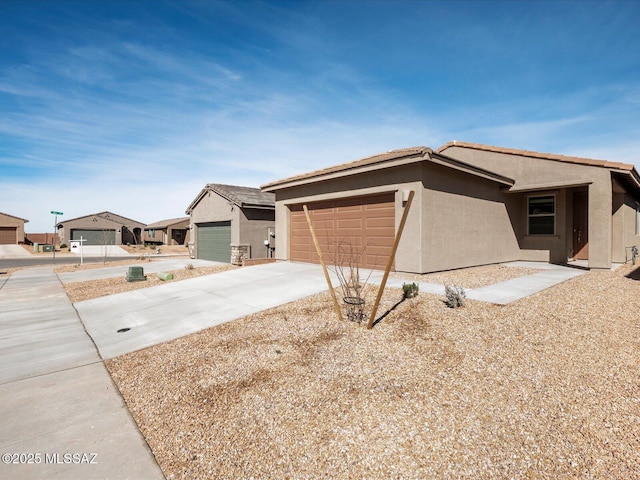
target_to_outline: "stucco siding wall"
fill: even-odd
[[[257,209],[243,209],[239,217],[240,225],[240,230],[239,245],[250,245],[250,258],[257,259],[268,258],[268,252],[263,241],[268,239],[268,228],[275,230],[275,214],[274,210]]]
[[[589,268],[609,268],[611,263],[612,241],[612,218],[611,214],[612,196],[612,186],[611,175],[608,169],[600,167],[567,163],[557,161],[463,148],[454,146],[443,150],[443,154],[462,161],[515,179],[514,187],[549,184],[563,182],[588,182],[589,236]],[[556,235],[552,237],[519,237],[521,248],[535,250],[549,250],[549,261],[556,263],[565,262],[570,253],[572,238],[572,218],[568,216],[566,190],[556,190],[558,205],[556,223]]]
[[[589,186],[588,193],[589,223],[589,268],[596,268],[607,269],[611,268],[612,254],[612,204],[613,200],[612,193],[612,183],[610,171],[601,168],[599,172],[594,172],[594,182]]]
[[[612,262],[619,263],[623,263],[631,254],[629,247],[635,245],[640,248],[640,236],[636,235],[636,211],[637,205],[634,199],[629,195],[625,193],[614,193],[612,200]]]
[[[24,221],[18,218],[12,217],[8,215],[5,215],[0,213],[0,226],[11,227],[17,227],[24,226]]]
[[[240,228],[238,219],[240,210],[238,207],[219,195],[213,192],[207,192],[192,210],[190,219],[191,231],[190,239],[195,245],[195,254],[197,259],[198,253],[197,237],[198,239],[197,225],[201,223],[225,221],[231,221],[231,243],[238,243],[240,237],[239,230]]]
[[[568,215],[569,210],[567,201],[568,197],[566,188],[558,190],[549,190],[532,192],[522,195],[523,200],[522,205],[516,215],[524,221],[523,228],[519,230],[519,237],[522,250],[521,260],[542,261],[559,264],[567,263],[569,243],[572,238],[570,231],[572,220]],[[527,231],[529,197],[547,196],[552,194],[555,198],[555,235],[529,235]]]
[[[25,237],[24,220],[0,213],[0,227],[16,227],[16,236],[15,243],[20,243],[24,242]]]
[[[529,157],[455,147],[451,147],[442,152],[446,156],[460,160],[471,165],[477,166],[508,177],[515,180],[515,186],[578,180],[588,180],[599,173],[609,171],[604,168]]]
[[[423,273],[516,260],[520,257],[520,250],[509,215],[506,203],[508,196],[500,191],[500,185],[494,182],[437,165],[425,164],[423,171],[425,189],[422,198],[423,222],[422,226],[423,236],[422,267]]]

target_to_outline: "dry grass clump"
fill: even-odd
[[[478,288],[536,273],[543,271],[542,269],[538,269],[526,267],[514,267],[502,265],[487,265],[485,266],[473,267],[455,270],[425,274],[392,273],[390,277],[414,281],[446,285],[458,285],[466,289]]]
[[[594,478],[621,479],[640,478],[640,367],[637,360],[640,343],[640,282],[631,278],[640,272],[627,266],[615,272],[592,272],[504,307],[469,300],[465,308],[447,309],[441,297],[426,294],[401,302],[401,290],[386,290],[380,312],[391,311],[371,332],[361,324],[337,321],[327,292],[170,342],[110,360],[106,364],[167,478],[509,478]]]
[[[199,276],[214,274],[240,267],[230,265],[218,265],[214,266],[175,270],[170,271],[174,277],[172,280],[163,281],[158,278],[157,274],[148,272],[146,281],[141,281],[127,282],[125,274],[121,277],[92,280],[80,282],[66,283],[63,285],[69,299],[73,303],[109,295],[155,286],[160,284],[178,281]],[[133,262],[138,264],[141,262]]]

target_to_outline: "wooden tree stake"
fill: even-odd
[[[378,292],[367,327],[369,329],[371,329],[375,320],[375,316],[387,281],[390,270],[394,260],[399,243],[414,196],[414,192],[412,189],[409,194],[401,220],[394,242],[391,254],[388,260],[384,275],[381,283]]]
[[[330,294],[331,294],[336,312],[340,321],[343,321],[342,313],[337,299],[326,267],[324,262],[323,257],[319,243],[316,236],[306,204],[303,207],[303,209],[305,214],[315,247],[318,254],[323,271],[328,287]]]

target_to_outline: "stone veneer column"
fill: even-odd
[[[250,258],[250,245],[244,244],[231,244],[231,264],[241,266],[243,263],[243,259]]]

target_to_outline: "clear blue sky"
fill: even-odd
[[[493,2],[471,1],[334,1],[256,2],[127,1],[0,0],[0,211],[28,219],[27,232],[52,231],[52,210],[62,211],[66,219],[107,210],[147,223],[180,216],[207,182],[253,186],[309,170],[340,163],[397,148],[424,145],[435,148],[453,139],[517,148],[621,161],[640,165],[640,1],[511,1]]]

